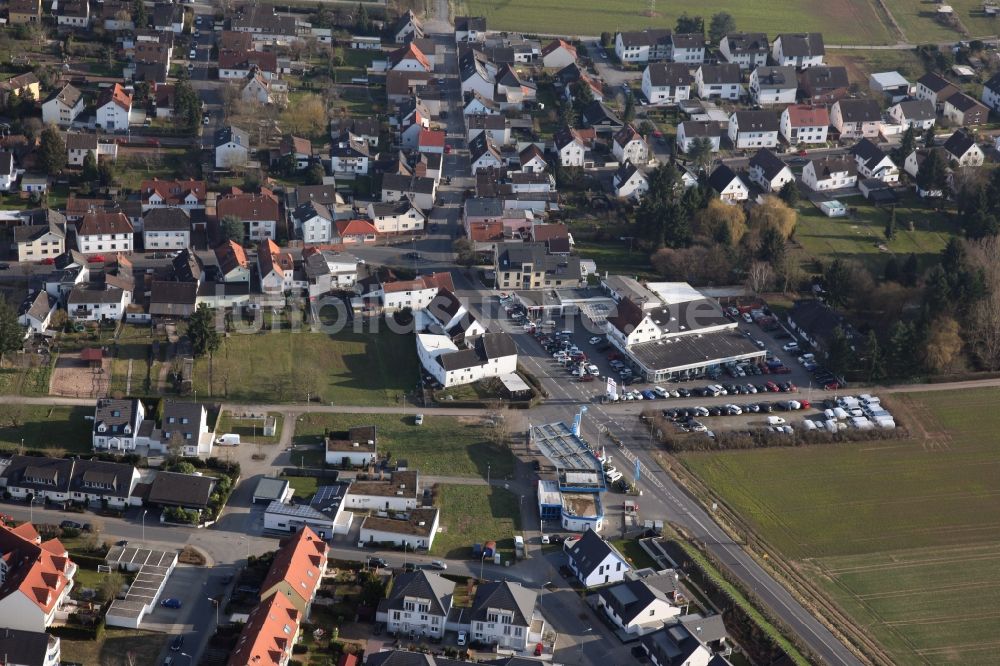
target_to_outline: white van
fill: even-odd
[[[840,407],[833,408],[833,411],[835,416],[838,420],[842,420],[848,418],[848,413],[844,409]]]
[[[665,398],[669,397],[669,394],[665,388],[659,386],[655,386],[652,390],[654,394],[661,398]]]
[[[615,483],[623,478],[623,474],[619,471],[615,470],[614,472],[610,472],[605,475],[606,480],[610,483]]]
[[[772,415],[767,417],[767,424],[772,426],[785,424],[785,419],[781,417]]]
[[[221,446],[238,446],[240,443],[240,434],[227,433],[217,438],[215,444]]]
[[[807,431],[814,431],[817,427],[815,421],[807,419],[803,421],[804,426]]]

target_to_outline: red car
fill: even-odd
[[[802,409],[807,409],[811,408],[811,403],[807,400],[804,399],[799,401]]]
[[[591,382],[595,381],[596,377],[590,374],[585,374],[580,376],[578,381],[582,383]]]
[[[55,259],[50,257],[49,258],[45,258],[40,261],[39,263],[43,265],[54,265],[55,261]]]
[[[774,382],[768,381],[765,385],[766,389],[770,392],[779,392],[780,389],[778,387]]]
[[[444,152],[445,154],[449,154],[452,152],[452,148],[451,145],[446,144],[444,148]]]
[[[824,389],[827,390],[836,390],[840,388],[840,386],[838,382],[834,381],[832,382],[828,382],[828,383],[824,385]]]
[[[534,656],[540,656],[543,654],[544,648],[543,644],[541,642],[537,643],[534,649]]]

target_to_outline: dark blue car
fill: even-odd
[[[657,398],[656,394],[651,390],[646,390],[640,391],[645,400],[653,400]]]

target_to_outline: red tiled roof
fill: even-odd
[[[120,84],[116,83],[112,87],[104,89],[99,96],[97,102],[97,108],[101,108],[110,102],[113,102],[125,110],[129,110],[132,105],[132,98],[124,89]]]
[[[277,57],[276,53],[250,50],[222,49],[219,54],[219,69],[249,69],[255,65],[262,71],[272,73],[277,71]]]
[[[78,229],[78,234],[84,236],[88,235],[133,233],[134,229],[131,223],[122,212],[105,213],[101,212],[89,212],[84,215]]]
[[[321,574],[325,567],[328,545],[309,527],[304,528],[282,546],[276,553],[271,567],[261,587],[264,594],[283,580],[306,603],[310,603],[320,582]]]
[[[574,60],[577,59],[577,51],[575,47],[561,39],[556,39],[545,46],[541,52],[543,57],[555,51],[560,48],[567,50],[572,56]]]
[[[231,50],[248,51],[253,49],[253,39],[250,33],[238,31],[222,31],[220,36],[219,47],[222,50]]]
[[[439,272],[428,275],[419,277],[413,280],[384,283],[382,286],[384,293],[395,293],[403,291],[412,291],[428,289],[446,289],[450,291],[454,291],[454,284],[450,273],[444,272]]]
[[[151,195],[155,192],[162,198],[165,204],[172,205],[181,205],[188,193],[194,193],[199,203],[205,202],[207,194],[206,183],[200,180],[161,180],[155,179],[142,181],[140,185],[143,203],[147,203]]]
[[[445,145],[446,133],[440,130],[433,130],[421,129],[419,136],[418,143],[420,147],[442,147]]]
[[[535,225],[532,229],[533,239],[538,242],[545,242],[555,238],[567,238],[569,233],[566,225],[562,223],[554,223],[550,224],[541,224]]]
[[[355,235],[362,235],[377,234],[377,229],[369,221],[365,220],[356,219],[354,220],[340,220],[335,223],[340,237]]]
[[[248,268],[249,264],[244,248],[234,241],[230,240],[214,249],[220,268],[224,274],[229,272],[238,267]]]
[[[500,220],[493,222],[472,223],[468,231],[470,240],[477,242],[499,241],[504,239],[503,224]]]
[[[22,594],[35,604],[46,614],[52,611],[61,593],[70,582],[66,574],[72,564],[64,547],[57,539],[38,544],[38,534],[31,525],[13,529],[0,525],[0,552],[7,566],[6,578],[0,589],[0,601],[13,594]]]
[[[261,221],[272,220],[277,221],[279,217],[279,206],[277,200],[269,191],[262,188],[260,194],[246,193],[233,194],[222,198],[217,202],[217,214],[220,219],[229,215],[233,215],[244,221],[250,221],[257,220]]]
[[[795,105],[787,107],[790,122],[792,127],[819,127],[830,125],[828,109],[824,106]]]
[[[250,613],[236,646],[227,662],[228,666],[279,666],[285,662],[285,656],[290,654],[292,645],[299,629],[300,614],[293,604],[282,594],[276,594],[263,601]]]
[[[270,239],[266,239],[258,246],[258,260],[260,264],[261,278],[274,271],[283,277],[286,272],[294,270],[294,260],[290,254],[284,252]]]
[[[388,60],[393,65],[397,64],[403,60],[408,59],[413,59],[418,61],[425,70],[431,71],[432,67],[429,61],[423,52],[412,42],[392,52],[389,56]]]

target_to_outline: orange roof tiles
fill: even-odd
[[[121,212],[104,213],[98,212],[89,212],[84,215],[78,229],[78,234],[83,236],[92,235],[115,234],[124,234],[133,233],[133,226],[127,217]]]
[[[403,60],[408,59],[414,59],[427,71],[431,71],[432,67],[429,61],[423,52],[412,42],[392,52],[389,56],[389,63],[397,64]]]
[[[369,221],[365,220],[356,219],[354,220],[340,220],[335,223],[340,237],[356,235],[364,235],[377,234],[377,230]]]
[[[445,145],[446,133],[440,130],[432,130],[422,129],[419,134],[418,143],[420,147],[442,147]]]
[[[140,187],[143,203],[147,202],[152,194],[157,193],[167,205],[179,205],[183,202],[188,193],[193,193],[199,202],[205,202],[207,194],[206,181],[196,180],[161,180],[155,179],[141,181]]]
[[[0,588],[0,599],[16,594],[22,594],[33,602],[46,614],[50,613],[70,580],[67,574],[72,564],[62,544],[56,539],[39,544],[36,530],[30,525],[12,529],[0,524],[0,551],[7,567],[6,577]]]
[[[104,89],[99,96],[97,102],[97,108],[100,108],[111,102],[113,102],[125,110],[129,110],[132,105],[132,98],[124,89],[120,84],[116,83],[112,87]]]
[[[795,105],[787,107],[790,122],[792,127],[819,127],[828,126],[830,123],[828,111],[825,106]]]
[[[291,653],[291,648],[299,629],[300,613],[284,595],[276,594],[260,603],[250,614],[236,646],[229,659],[228,666],[279,666],[285,663],[285,657]]]
[[[265,593],[283,580],[307,604],[311,601],[319,585],[322,572],[325,568],[325,562],[327,555],[327,545],[309,526],[304,528],[282,546],[275,555],[272,565],[260,589]]]

